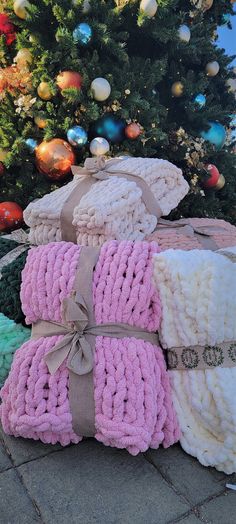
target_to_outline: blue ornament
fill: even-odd
[[[82,147],[86,144],[88,140],[88,136],[86,131],[80,126],[75,126],[71,128],[70,128],[67,133],[67,138],[69,142],[72,146],[81,147]]]
[[[92,30],[90,25],[86,23],[79,23],[75,28],[73,32],[73,38],[75,43],[78,43],[82,45],[87,45],[91,39],[92,35]]]
[[[25,143],[28,148],[32,154],[34,152],[36,147],[37,147],[37,142],[36,140],[32,138],[29,138],[25,140]]]
[[[222,18],[222,24],[225,25],[229,23],[230,21],[231,15],[228,13],[227,13],[223,15]]]
[[[92,132],[94,136],[100,136],[104,138],[113,143],[120,143],[125,137],[124,130],[125,132],[126,122],[117,118],[112,115],[106,115],[98,120],[95,124],[93,128]]]
[[[206,99],[205,95],[204,95],[200,93],[201,94],[196,95],[194,99],[194,103],[200,107],[198,108],[200,108],[204,107],[206,103]]]
[[[225,142],[226,138],[226,131],[224,127],[224,126],[217,122],[208,122],[209,126],[210,126],[208,130],[206,131],[201,131],[200,135],[203,139],[208,141],[215,146],[218,150],[222,148]]]

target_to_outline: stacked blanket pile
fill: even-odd
[[[150,448],[157,448],[161,444],[168,447],[179,439],[179,431],[172,403],[169,379],[161,349],[148,342],[132,338],[118,339],[100,336],[96,338],[96,345],[94,359],[94,386],[96,439],[107,445],[127,449],[133,456]],[[27,342],[16,352],[10,374],[1,392],[2,403],[0,410],[2,424],[6,433],[41,440],[46,443],[60,443],[65,446],[71,442],[78,443],[82,437],[75,434],[72,428],[72,419],[68,396],[68,371],[65,361],[54,375],[50,375],[43,358],[62,336],[45,337]],[[153,256],[158,250],[156,243],[139,242],[138,243],[110,241],[102,247],[93,278],[93,296],[95,317],[97,324],[108,322],[120,322],[144,328],[148,331],[154,332],[159,329],[161,309],[159,297],[152,283],[153,267]],[[61,305],[64,298],[69,296],[73,288],[81,248],[75,244],[60,242],[32,249],[29,253],[24,271],[21,293],[22,305],[28,323],[35,322],[39,319],[61,322]]]
[[[182,219],[178,221],[170,222],[165,221],[167,224],[157,224],[157,230],[150,235],[148,235],[146,239],[150,241],[156,241],[161,248],[162,252],[168,249],[179,249],[183,250],[200,249],[205,249],[205,245],[200,241],[204,238],[208,238],[204,235],[209,234],[219,248],[228,247],[236,245],[236,227],[223,220],[203,218],[191,218],[187,219]]]
[[[14,354],[17,348],[19,348],[24,342],[30,338],[30,330],[20,325],[17,325],[11,320],[0,313],[0,387],[2,386],[9,372]]]
[[[124,240],[141,240],[155,229],[157,218],[148,212],[142,200],[142,191],[135,182],[111,175],[107,180],[100,180],[78,202],[74,208],[73,217],[73,225],[76,230],[77,243],[83,245],[100,246],[107,240],[113,239]],[[109,168],[109,172],[117,172],[121,170],[127,173],[144,179],[152,192],[161,209],[162,215],[168,215],[178,204],[188,192],[188,185],[182,175],[181,170],[166,160],[147,158],[129,158],[117,162]],[[24,220],[30,228],[30,243],[39,245],[62,240],[60,217],[63,206],[71,193],[78,185],[79,177],[75,176],[72,182],[32,203],[27,207],[24,213]]]
[[[212,466],[229,474],[236,471],[236,367],[215,367],[216,362],[226,362],[221,360],[221,349],[218,345],[224,342],[233,342],[227,351],[234,366],[236,362],[236,303],[235,299],[236,281],[236,247],[215,252],[194,250],[189,252],[169,250],[154,256],[154,279],[162,304],[162,319],[159,332],[162,345],[174,358],[170,375],[175,407],[182,434],[181,443],[186,452],[196,457],[204,466]],[[194,369],[201,347],[191,353],[186,369],[175,369],[176,348],[182,347],[190,349],[197,345],[206,348],[206,358],[209,369]],[[229,258],[223,255],[224,251],[235,253]],[[209,356],[214,353],[207,346],[216,347],[215,357]]]
[[[28,249],[21,253],[15,258],[15,253],[12,262],[11,259],[11,255],[13,251],[19,247],[18,243],[2,237],[0,240],[0,312],[17,323],[21,323],[24,322],[24,315],[21,308],[20,293],[21,277],[21,273],[24,267],[26,261]]]

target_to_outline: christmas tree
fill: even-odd
[[[231,65],[232,59],[217,47],[217,26],[230,23],[229,18],[233,11],[233,1],[227,0],[104,0],[2,0],[0,12],[0,202],[13,201],[25,208],[28,203],[70,180],[70,165],[74,162],[81,164],[91,153],[109,152],[110,156],[126,155],[165,158],[180,167],[190,186],[189,194],[172,214],[171,218],[202,216],[224,218],[236,224],[236,176],[232,120],[235,109],[235,75]],[[55,165],[49,164],[53,154],[63,158]],[[103,140],[92,142],[95,137],[103,137]]]

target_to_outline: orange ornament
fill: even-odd
[[[59,74],[56,79],[58,87],[62,90],[69,88],[74,88],[81,89],[82,83],[82,78],[80,74],[76,72],[72,71],[64,71]]]
[[[44,141],[36,148],[36,164],[39,171],[46,175],[53,180],[60,180],[64,178],[70,171],[71,167],[75,162],[75,155],[69,143],[62,139],[56,138],[48,142]]]
[[[17,203],[13,202],[1,202],[0,205],[0,231],[4,231],[8,229],[15,229],[21,226],[21,225],[23,221],[23,211],[22,209]]]
[[[135,140],[134,139],[138,138],[138,137],[141,133],[141,129],[139,124],[135,123],[129,123],[125,129],[125,134],[127,138],[131,139]]]

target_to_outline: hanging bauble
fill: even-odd
[[[200,133],[202,138],[207,141],[214,145],[215,145],[216,149],[221,149],[223,146],[225,142],[226,138],[226,131],[224,127],[224,126],[217,122],[209,122],[209,128],[207,131],[203,131]]]
[[[0,205],[0,231],[4,231],[10,229],[15,229],[21,226],[21,225],[23,221],[23,213],[22,209],[18,204],[14,202],[7,201],[5,202],[1,202]]]
[[[236,78],[230,78],[232,79],[228,79],[226,82],[227,88],[228,86],[228,91],[233,92],[231,93],[236,93]]]
[[[108,113],[96,122],[93,127],[92,130],[93,137],[100,136],[107,139],[110,142],[115,143],[119,143],[123,140],[125,136],[124,132],[126,125],[125,121],[115,117]]]
[[[212,164],[208,164],[205,168],[209,174],[210,176],[208,179],[203,182],[203,186],[206,188],[210,188],[215,187],[220,177],[220,174],[216,166]]]
[[[23,48],[19,50],[14,59],[14,61],[17,65],[19,67],[26,66],[31,64],[33,60],[33,58],[32,54],[28,48]]]
[[[204,107],[206,103],[206,99],[205,95],[204,95],[200,93],[194,97],[194,100],[193,100],[196,105],[200,108]]]
[[[25,144],[32,154],[34,152],[36,147],[37,147],[37,142],[36,140],[32,138],[29,138],[25,140]]]
[[[154,17],[157,11],[157,4],[156,0],[141,0],[140,7],[140,11],[146,15],[148,17]]]
[[[172,83],[171,91],[173,96],[176,97],[181,97],[183,95],[184,89],[184,85],[179,81]]]
[[[1,161],[0,163],[0,176],[4,176],[3,175],[5,171],[5,167],[3,163]]]
[[[216,61],[211,61],[213,62],[209,62],[206,66],[206,72],[208,76],[213,77],[217,75],[219,71],[220,67],[218,62]]]
[[[79,23],[75,28],[73,32],[73,38],[74,42],[83,45],[87,45],[90,41],[92,37],[92,30],[90,25],[86,23]]]
[[[223,15],[222,18],[222,25],[225,25],[229,23],[230,21],[231,15],[228,13],[227,13]]]
[[[215,187],[216,190],[221,190],[225,185],[225,177],[221,174]]]
[[[4,149],[0,148],[0,162],[4,162],[6,158],[8,153],[9,153],[9,150],[8,149]]]
[[[133,139],[133,140],[137,139],[140,135],[141,133],[141,129],[140,125],[134,122],[133,122],[129,124],[128,124],[125,129],[125,134],[128,139]]]
[[[45,113],[41,112],[40,112],[34,117],[34,121],[38,128],[43,129],[46,127],[47,123],[47,119]]]
[[[70,144],[75,147],[82,147],[87,143],[88,137],[87,132],[80,126],[75,126],[71,128],[70,128],[67,133],[67,138]]]
[[[10,20],[8,15],[4,13],[1,13],[0,16],[0,36],[3,35],[5,36],[5,40],[7,45],[9,46],[15,41],[16,37],[15,27]]]
[[[14,11],[16,15],[17,16],[21,19],[25,20],[27,17],[27,10],[30,6],[30,3],[27,1],[29,0],[15,0],[13,6]]]
[[[90,0],[84,0],[83,4],[82,11],[84,14],[88,14],[91,9]],[[72,0],[72,5],[74,5],[76,7],[81,4],[80,0]]]
[[[62,90],[69,88],[75,88],[79,90],[81,89],[82,83],[82,78],[80,74],[76,72],[72,71],[62,71],[57,77],[57,83],[58,87]]]
[[[62,139],[57,138],[51,140],[48,142],[44,141],[37,147],[35,151],[36,157],[36,164],[39,171],[48,176],[48,178],[55,180],[60,180],[64,178],[70,171],[71,167],[75,162],[75,155],[69,143]]]
[[[90,150],[91,154],[95,156],[99,156],[107,154],[109,152],[110,148],[108,141],[104,138],[100,137],[97,137],[93,139],[90,144]]]
[[[49,83],[45,81],[41,81],[37,89],[38,96],[43,100],[47,101],[51,99],[53,96],[53,94]]]
[[[178,36],[180,40],[186,43],[188,43],[190,41],[191,33],[189,27],[186,25],[184,24],[180,26],[178,30]]]
[[[98,101],[103,101],[107,100],[111,93],[111,87],[109,82],[104,78],[102,78],[98,77],[93,80],[91,84],[91,89],[94,99]]]

